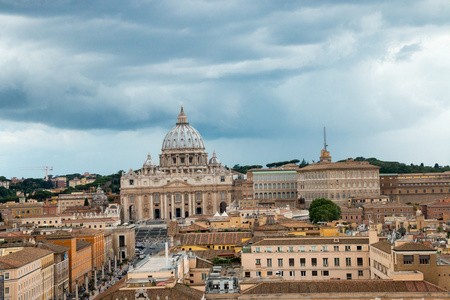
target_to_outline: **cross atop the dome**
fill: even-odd
[[[183,106],[181,106],[181,110],[178,116],[177,123],[178,124],[189,124],[188,121],[186,114],[184,113]]]

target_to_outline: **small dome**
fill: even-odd
[[[221,163],[219,159],[217,157],[215,152],[214,150],[212,158],[209,160],[209,164],[219,164]]]
[[[203,149],[205,148],[203,140],[200,134],[196,129],[189,125],[186,114],[184,112],[181,106],[181,111],[179,115],[175,128],[174,126],[167,134],[163,141],[162,150],[191,148],[198,149]]]
[[[156,165],[151,158],[151,156],[149,153],[147,159],[144,163],[144,166],[154,166]]]

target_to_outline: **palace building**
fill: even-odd
[[[121,177],[121,202],[123,209],[123,218],[125,222],[138,220],[157,219],[173,220],[179,218],[184,218],[194,215],[222,213],[232,201],[233,179],[231,171],[222,165],[214,152],[212,158],[208,160],[208,153],[206,153],[203,139],[198,131],[190,125],[182,106],[176,125],[167,134],[162,143],[162,152],[159,157],[159,166],[155,163],[149,154],[140,171],[134,172],[132,169]]]

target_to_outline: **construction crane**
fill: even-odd
[[[29,170],[42,170],[46,172],[45,181],[49,180],[48,179],[48,171],[52,171],[53,170],[53,166],[42,166],[38,167],[25,167],[20,169]]]

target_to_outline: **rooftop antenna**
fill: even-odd
[[[327,146],[328,146],[326,142],[326,127],[324,127],[324,149],[327,150]]]

